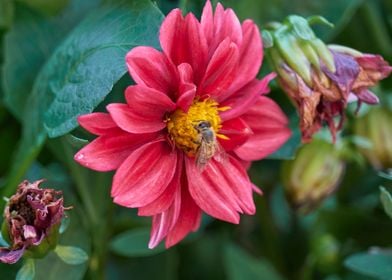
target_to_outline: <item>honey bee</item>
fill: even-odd
[[[223,150],[216,138],[216,134],[212,128],[210,122],[206,121],[200,121],[194,126],[197,131],[199,136],[197,143],[200,144],[196,154],[196,166],[202,171],[211,158],[213,158],[216,154],[217,158],[216,158],[219,162],[222,158]]]

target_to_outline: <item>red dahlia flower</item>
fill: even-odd
[[[174,245],[190,232],[198,229],[202,211],[216,218],[233,223],[239,223],[239,213],[254,214],[255,210],[252,194],[255,189],[248,177],[245,167],[251,161],[261,159],[278,149],[290,136],[286,117],[275,102],[262,95],[268,92],[268,83],[273,77],[272,73],[262,80],[256,79],[263,57],[262,41],[257,26],[249,19],[241,24],[231,9],[224,9],[219,3],[213,15],[211,3],[206,2],[200,23],[192,13],[184,18],[179,9],[172,10],[163,22],[160,31],[160,41],[163,52],[144,46],[134,48],[125,56],[128,69],[136,84],[127,88],[125,94],[127,104],[111,104],[107,106],[108,113],[94,113],[80,116],[78,121],[85,129],[99,136],[75,155],[75,160],[86,167],[99,171],[116,170],[111,193],[115,203],[126,207],[139,208],[138,215],[153,217],[151,236],[149,247],[154,247],[166,237],[166,247]]]

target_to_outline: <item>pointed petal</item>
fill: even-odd
[[[150,141],[156,138],[157,134],[153,133],[149,134],[132,134],[119,130],[121,131],[114,132],[108,135],[104,135],[99,137],[81,149],[74,157],[75,161],[88,168],[98,171],[109,171],[117,169],[125,159],[129,156],[132,151],[136,149],[141,145]]]
[[[111,194],[114,198],[114,202],[125,207],[141,207],[146,205],[157,199],[164,191],[173,177],[176,170],[177,154],[163,139],[146,144],[134,151],[122,164],[118,169],[113,179],[113,184]]]
[[[194,159],[186,158],[186,167],[189,185],[189,190],[192,197],[200,208],[208,214],[216,218],[233,223],[239,223],[239,216],[238,212],[242,213],[253,214],[255,209],[252,197],[252,189],[247,175],[245,171],[242,167],[232,156],[228,155],[228,159],[223,164],[215,160],[214,158],[210,160],[202,174],[196,166]]]
[[[181,193],[181,207],[179,215],[177,220],[175,224],[167,235],[165,244],[167,249],[173,246],[182,240],[186,235],[192,231],[196,231],[199,228],[201,219],[201,211],[199,207],[195,203],[189,193],[187,188],[183,186]]]
[[[239,64],[237,70],[237,74],[233,83],[230,88],[232,91],[237,90],[241,88],[254,79],[258,73],[262,62],[263,53],[262,42],[259,30],[257,26],[250,20],[245,20],[242,26],[243,37],[242,43],[239,49]]]
[[[177,106],[183,110],[185,112],[187,112],[193,101],[195,97],[196,91],[196,87],[194,83],[193,85],[193,71],[191,66],[187,63],[183,63],[178,66],[178,70],[180,78],[180,84],[178,92]]]
[[[239,147],[247,141],[249,137],[253,134],[252,130],[249,127],[241,118],[235,118],[237,119],[232,119],[223,123],[222,127],[219,131],[219,134],[222,134],[229,138],[228,140],[224,139],[219,139],[220,143],[225,151],[230,151],[235,149]]]
[[[198,91],[199,94],[206,95],[214,97],[219,95],[230,86],[234,78],[235,71],[238,64],[238,57],[239,55],[237,46],[229,41],[229,39],[225,39],[218,47],[212,57],[209,63],[205,74],[201,83],[201,85]]]
[[[268,84],[276,75],[275,73],[271,73],[261,80],[254,80],[241,89],[237,92],[233,93],[230,97],[221,103],[221,107],[227,106],[232,109],[227,110],[219,114],[223,122],[224,121],[240,116],[249,110],[249,109],[256,101],[261,94],[265,94],[269,91]],[[218,102],[222,99],[219,98]]]
[[[152,222],[151,235],[150,240],[148,245],[150,249],[156,247],[168,234],[170,230],[171,230],[178,220],[181,209],[181,190],[180,188],[175,191],[175,197],[173,202],[169,209],[161,213],[154,216]]]
[[[140,46],[132,49],[126,56],[126,62],[130,73],[132,77],[137,84],[152,88],[167,94],[169,95],[176,91],[178,80],[178,74],[173,64],[168,60],[164,54],[153,48],[149,47]]]
[[[156,132],[163,129],[166,125],[164,121],[164,114],[165,114],[162,110],[154,111],[150,111],[145,115],[141,115],[134,112],[136,111],[126,104],[114,103],[107,105],[107,109],[111,116],[116,123],[121,129],[130,133],[140,134],[145,133]]]
[[[149,216],[156,215],[162,213],[168,209],[172,204],[176,194],[181,187],[181,178],[183,170],[183,154],[179,152],[177,162],[176,172],[171,181],[163,193],[155,200],[149,204],[138,209],[138,216]]]
[[[210,44],[210,50],[214,51],[220,43],[227,38],[239,47],[240,47],[243,37],[241,24],[239,20],[232,9],[226,9],[225,11],[223,7],[219,2],[216,7],[214,18],[214,32],[212,40]]]
[[[201,26],[207,40],[207,42],[209,45],[213,38],[214,27],[213,16],[212,6],[210,0],[206,1],[201,17]]]
[[[379,98],[373,93],[366,88],[359,88],[359,89],[355,91],[355,93],[359,100],[368,104],[374,105],[379,103]]]
[[[247,123],[252,130],[254,134],[250,136],[247,142],[234,151],[242,160],[249,161],[258,160],[272,153],[281,147],[288,139],[291,135],[291,130],[287,127],[288,123],[288,119],[277,104],[272,100],[261,95],[256,103],[246,114],[242,115],[242,119]]]
[[[185,38],[185,31],[186,25],[180,9],[174,9],[166,16],[161,26],[159,39],[163,50],[167,57],[169,57],[175,65],[178,65],[185,61],[186,54],[187,50],[184,46]]]
[[[79,116],[77,119],[79,124],[91,133],[97,135],[101,135],[109,133],[113,131],[115,131],[119,130],[117,125],[116,124],[112,119],[108,113],[99,113],[97,112]]]

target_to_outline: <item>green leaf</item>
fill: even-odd
[[[85,252],[85,251],[80,248],[71,246],[64,246],[58,245],[55,249],[55,253],[66,263],[72,265],[76,265],[81,264],[87,261],[88,260],[88,256]]]
[[[380,199],[385,211],[390,218],[392,218],[392,197],[391,195],[384,187],[380,186]]]
[[[37,15],[32,18],[28,16],[29,12],[25,10],[27,19],[22,19],[21,27],[16,24],[15,31],[10,31],[5,40],[6,46],[8,43],[8,51],[6,50],[6,59],[3,72],[8,74],[2,78],[8,82],[5,85],[5,102],[10,110],[20,119],[22,120],[23,128],[21,140],[18,147],[8,176],[6,185],[2,192],[3,195],[8,196],[12,194],[33,161],[37,157],[45,142],[46,138],[46,132],[43,126],[43,113],[49,105],[50,97],[44,89],[49,85],[49,79],[44,67],[40,72],[41,65],[46,60],[42,56],[48,56],[55,47],[55,42],[58,42],[83,16],[98,0],[87,1],[79,0],[73,0],[65,11],[60,15],[52,20],[50,24],[39,20]],[[35,73],[39,72],[38,76],[35,80]],[[37,51],[40,47],[44,50]],[[4,204],[0,201],[0,206]],[[30,89],[33,84],[33,90]]]
[[[249,280],[258,279],[279,280],[283,279],[276,271],[271,264],[264,260],[259,260],[254,258],[250,256],[244,251],[240,248],[233,244],[227,244],[225,249],[224,256],[224,262],[226,273],[229,280]]]
[[[18,119],[24,119],[25,105],[28,101],[28,97],[31,92],[37,74],[58,44],[69,31],[80,21],[84,14],[92,8],[98,0],[91,1],[73,0],[65,11],[57,17],[49,19],[21,5],[17,5],[14,24],[4,38],[4,50],[5,54],[3,84],[4,84],[4,101],[6,105]]]
[[[358,273],[384,280],[391,279],[392,271],[392,254],[381,251],[382,252],[366,253],[361,253],[355,254],[347,258],[344,263],[346,267]]]
[[[55,137],[63,135],[78,126],[76,116],[92,112],[111,90],[116,82],[126,73],[125,56],[127,52],[135,46],[146,45],[158,47],[158,30],[163,17],[161,13],[152,3],[146,1],[122,1],[118,4],[112,5],[107,4],[97,10],[76,29],[57,50],[45,68],[45,73],[49,81],[40,89],[53,99],[45,115],[45,127],[50,137]]]
[[[14,4],[12,0],[0,0],[0,30],[2,29],[6,29],[11,25],[13,18],[14,8]]]
[[[16,276],[16,280],[30,280],[34,279],[35,273],[35,266],[34,259],[28,258],[30,259],[26,259],[24,265],[21,267]]]
[[[118,235],[111,241],[110,246],[111,250],[115,253],[122,256],[129,257],[139,257],[155,255],[165,250],[163,243],[153,249],[148,249],[148,245],[150,234],[150,230],[147,228],[138,228],[136,229],[129,230]]]
[[[57,0],[55,1],[51,0],[20,0],[18,1],[30,7],[35,10],[47,15],[54,15],[61,11],[64,7],[68,4],[69,0]]]

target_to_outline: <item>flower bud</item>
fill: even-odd
[[[64,211],[70,208],[64,208],[62,195],[61,191],[56,191],[52,189],[42,189],[38,186],[42,183],[42,180],[31,183],[27,181],[22,182],[18,187],[16,194],[10,197],[6,206],[4,213],[4,221],[2,227],[2,237],[10,244],[9,248],[0,247],[0,261],[6,263],[15,263],[24,255],[28,257],[39,258],[44,257],[50,250],[54,249],[57,244],[59,226],[64,215]]]
[[[358,107],[363,102],[370,104],[378,104],[378,98],[367,88],[375,85],[391,73],[392,68],[380,55],[363,54],[353,49],[342,46],[332,45],[327,45],[314,34],[309,22],[315,22],[315,17],[307,19],[297,16],[290,16],[281,24],[273,24],[269,30],[264,32],[264,37],[268,38],[267,53],[273,67],[278,74],[279,83],[297,108],[300,116],[300,126],[302,134],[302,140],[306,142],[310,141],[313,135],[326,123],[330,129],[334,142],[336,138],[336,132],[342,128],[345,117],[344,111],[348,102],[358,101]],[[316,16],[318,22],[327,23],[325,19]],[[341,118],[336,122],[335,117]]]
[[[282,170],[283,183],[285,188],[286,194],[293,207],[302,211],[307,212],[311,210],[318,205],[321,201],[335,190],[343,175],[345,167],[345,163],[341,158],[339,152],[333,144],[318,139],[306,144],[299,149],[294,160],[287,161],[283,163]]]
[[[359,149],[376,169],[385,169],[392,168],[392,111],[385,107],[380,107],[376,108],[373,108],[364,116],[356,120],[354,128],[355,134],[365,138],[371,143],[371,147],[366,148],[362,147],[358,147]]]

